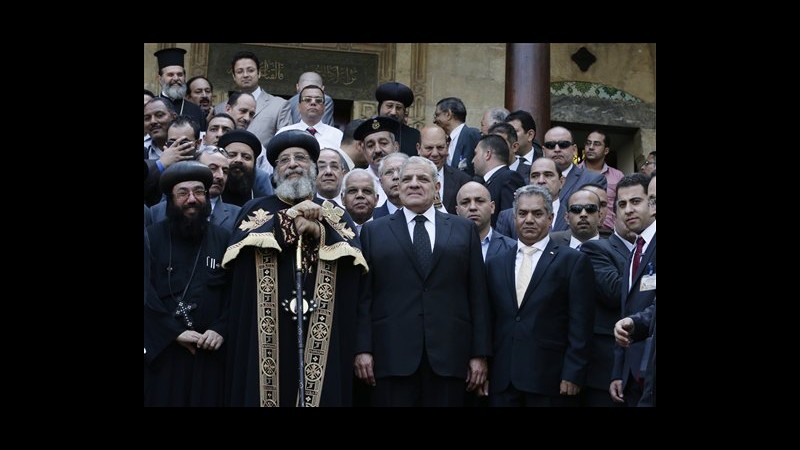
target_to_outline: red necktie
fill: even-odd
[[[633,263],[631,275],[631,280],[635,279],[640,263],[642,255],[642,251],[645,241],[640,235],[637,239],[635,252],[633,258]]]
[[[309,127],[308,129],[307,127],[307,131],[313,136],[316,134],[317,130],[313,127]]]

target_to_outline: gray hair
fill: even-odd
[[[421,164],[425,166],[428,171],[431,178],[435,183],[438,179],[438,170],[436,166],[433,162],[426,158],[418,156],[412,156],[401,166],[400,171],[400,179],[402,180],[404,174],[407,167],[412,164]]]
[[[351,175],[356,174],[364,174],[368,176],[371,181],[372,179],[373,189],[377,195],[378,191],[378,185],[375,179],[370,172],[364,169],[360,168],[356,168],[346,173],[343,179],[341,190],[341,195],[343,196],[345,195],[347,183]]]
[[[518,203],[520,198],[524,196],[540,196],[544,201],[544,205],[548,214],[553,214],[552,196],[546,188],[536,185],[528,185],[518,188],[515,193],[513,205],[515,216],[518,214]]]

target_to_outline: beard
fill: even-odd
[[[165,95],[172,100],[177,100],[182,99],[186,96],[187,87],[182,84],[177,84],[169,85],[165,83],[162,83],[162,89]]]
[[[241,163],[231,163],[227,183],[226,181],[225,192],[249,198],[253,186],[255,181],[255,168],[248,168]],[[240,168],[241,172],[233,169]]]
[[[317,172],[315,165],[311,165],[305,173],[300,168],[288,171],[283,174],[276,172],[273,175],[275,178],[277,185],[275,190],[275,194],[284,199],[294,201],[308,198],[314,193],[315,183]],[[299,173],[303,175],[301,178],[289,180],[286,178],[293,173]]]
[[[172,198],[168,198],[166,212],[169,220],[173,229],[177,231],[178,235],[186,239],[194,241],[199,241],[204,235],[208,227],[208,218],[211,213],[211,206],[209,202],[195,204],[201,209],[195,217],[187,217],[183,212],[189,209],[191,205],[177,206],[172,200]]]

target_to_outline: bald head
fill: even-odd
[[[460,216],[472,220],[478,228],[479,236],[483,239],[488,233],[491,226],[491,217],[495,210],[495,205],[487,188],[481,184],[476,182],[470,181],[462,186],[457,193],[456,204],[456,213]]]
[[[312,85],[318,86],[324,90],[324,87],[322,77],[318,73],[314,72],[304,72],[300,77],[296,86],[297,91],[299,94],[301,90],[307,86]]]
[[[441,127],[435,125],[431,125],[423,128],[420,132],[420,140],[417,144],[417,149],[418,155],[430,160],[436,165],[437,170],[441,170],[447,159],[449,151],[447,143],[447,136],[445,132]]]

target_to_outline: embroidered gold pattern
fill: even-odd
[[[306,406],[318,407],[321,399],[331,335],[329,327],[333,325],[335,297],[335,283],[337,272],[337,261],[319,261],[318,265],[315,292],[317,296],[317,309],[312,312],[309,321],[309,330],[306,341],[304,358],[306,379],[305,396],[303,400]],[[324,297],[318,294],[322,292],[331,294]]]
[[[262,209],[258,209],[249,215],[251,220],[246,219],[239,225],[239,229],[243,231],[250,231],[255,229],[259,227],[271,219],[274,215],[267,212]]]
[[[332,202],[325,200],[322,205],[322,215],[326,222],[333,228],[343,237],[348,240],[355,238],[355,233],[348,227],[346,222],[342,220],[344,214],[344,210],[336,206]]]
[[[223,268],[227,268],[227,264],[237,257],[242,248],[249,246],[261,248],[270,248],[281,252],[281,248],[278,244],[272,232],[267,232],[265,233],[250,233],[245,238],[238,242],[229,246],[226,250],[222,264]]]
[[[255,254],[255,260],[258,291],[257,296],[257,317],[259,326],[258,339],[258,344],[260,364],[259,383],[260,401],[262,406],[272,407],[279,406],[279,391],[278,387],[279,371],[278,351],[279,347],[277,291],[277,259],[275,250],[257,248]]]

